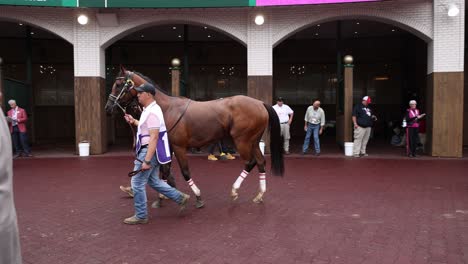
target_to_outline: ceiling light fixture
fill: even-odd
[[[262,15],[257,15],[255,18],[255,24],[259,25],[263,25],[265,21],[264,16]]]
[[[87,16],[82,14],[83,15],[79,15],[77,19],[78,23],[82,25],[86,25],[87,24],[89,20]]]
[[[457,5],[454,4],[450,4],[448,7],[448,16],[453,17],[455,17],[459,15],[460,11]]]

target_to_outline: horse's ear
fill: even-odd
[[[126,70],[123,65],[120,65],[120,70],[123,75],[126,71]]]

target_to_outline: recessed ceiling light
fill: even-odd
[[[361,24],[359,23],[361,22],[356,22],[357,25]]]
[[[176,30],[178,28],[174,26],[174,27],[171,28],[174,30]]]
[[[397,30],[393,29],[392,28],[392,32],[395,32]]]
[[[183,36],[179,35],[178,34],[178,38],[181,38]]]
[[[354,32],[354,34],[358,34],[358,32]]]
[[[32,35],[36,34],[34,32],[30,32],[31,36]]]
[[[143,34],[139,37],[144,38],[145,36]]]
[[[318,24],[317,27],[320,27],[322,25]]]
[[[318,34],[320,33],[315,33],[316,36],[320,35]]]
[[[206,26],[204,28],[205,30],[208,29]]]
[[[208,35],[208,38],[211,38],[211,35]]]
[[[23,26],[23,24],[21,23],[18,24],[21,26]]]

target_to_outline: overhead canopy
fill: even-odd
[[[105,7],[112,8],[183,8],[212,7],[237,7],[260,6],[302,5],[311,4],[330,4],[356,2],[360,2],[381,1],[379,0],[0,0],[0,5],[44,6],[57,7],[97,7],[101,8]]]

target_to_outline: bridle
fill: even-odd
[[[136,89],[134,87],[134,83],[132,79],[134,73],[132,72],[128,72],[125,77],[117,77],[115,81],[125,79],[124,85],[118,95],[116,96],[111,93],[108,98],[113,103],[112,107],[113,109],[116,105],[117,106],[126,114],[126,107],[131,104],[126,104],[124,108],[119,102],[120,99],[132,89]]]

